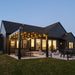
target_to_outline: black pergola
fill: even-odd
[[[43,38],[47,39],[46,40],[46,57],[48,57],[48,38],[47,34],[43,33],[39,33],[31,32],[27,32],[21,29],[23,28],[21,26],[18,30],[9,35],[9,46],[8,55],[10,55],[10,43],[11,39],[18,39],[19,43],[18,44],[19,48],[18,46],[18,59],[21,59],[21,40],[22,38],[25,39],[38,38],[38,37]]]

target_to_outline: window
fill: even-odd
[[[17,39],[17,43],[16,47],[19,48],[19,41]]]
[[[15,40],[11,40],[10,46],[12,47],[10,48],[15,48]]]
[[[42,42],[42,50],[46,50],[46,40],[43,39]]]
[[[19,40],[17,40],[16,43],[16,48],[19,48]],[[21,41],[21,49],[22,47],[22,39]]]
[[[33,51],[34,47],[34,39],[31,39],[31,48]]]
[[[73,42],[69,42],[69,49],[73,49]]]
[[[23,40],[23,48],[26,48],[27,46],[27,40]]]
[[[48,50],[51,50],[51,46],[52,46],[51,40],[48,40]]]
[[[53,40],[53,50],[56,50],[56,40]]]
[[[36,50],[41,50],[41,39],[36,39]]]

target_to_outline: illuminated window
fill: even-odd
[[[15,40],[11,40],[11,45],[10,43],[11,48],[15,48]]]
[[[19,48],[19,41],[17,40],[16,44],[16,48]],[[22,39],[21,41],[21,49],[22,47]]]
[[[34,49],[34,39],[31,39],[31,49]]]
[[[46,40],[42,40],[42,50],[46,50]]]
[[[36,39],[36,50],[41,50],[41,39]]]
[[[16,45],[18,49],[19,47],[19,41],[17,39],[17,45]]]
[[[56,50],[56,40],[53,40],[53,50]]]
[[[26,48],[27,46],[27,40],[23,40],[23,48]]]
[[[69,42],[69,49],[73,49],[73,42]]]
[[[48,40],[48,50],[51,50],[51,44],[52,46],[51,40]]]

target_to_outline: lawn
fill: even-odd
[[[0,55],[0,75],[75,75],[75,60],[71,60],[69,61],[56,59],[48,58],[34,59],[29,59],[21,60],[17,60],[8,56],[4,54],[5,55]]]

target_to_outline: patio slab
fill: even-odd
[[[21,59],[33,59],[42,58],[46,58],[46,56],[44,55],[37,55],[35,56],[31,56],[21,57]],[[17,59],[18,59],[18,56],[13,55],[9,55],[9,56],[14,58]]]
[[[29,56],[25,57],[21,57],[21,59],[33,59],[42,58],[46,58],[46,55],[37,55],[35,56],[31,56],[27,57]],[[61,55],[59,54],[60,55],[56,55],[52,54],[52,58],[58,59],[67,60],[67,56],[66,54],[64,58],[59,56]],[[18,56],[14,55],[9,55],[9,56],[14,58],[17,59],[18,59]],[[69,58],[69,60],[75,60],[75,56],[71,57],[73,58]],[[49,55],[49,57],[50,57],[50,56]]]

